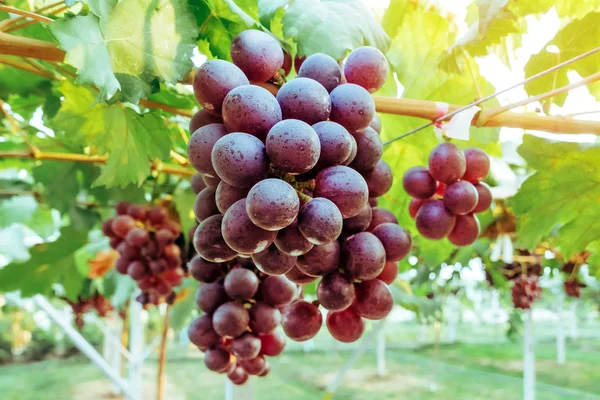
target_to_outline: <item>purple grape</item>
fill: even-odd
[[[192,321],[188,328],[188,337],[193,344],[199,347],[208,348],[218,345],[221,341],[221,337],[213,330],[212,320],[211,315],[205,314]]]
[[[228,302],[221,305],[214,313],[212,319],[214,330],[221,336],[237,337],[245,332],[249,325],[250,319],[248,311],[241,305],[232,302]]]
[[[443,200],[444,205],[453,213],[459,215],[465,215],[472,212],[478,204],[479,196],[478,192],[474,185],[466,181],[458,181],[447,186],[444,191]]]
[[[259,227],[271,231],[277,231],[284,228],[292,223],[298,215],[300,205],[298,195],[293,187],[283,180],[271,178],[263,180],[255,184],[249,192],[246,198],[246,210],[251,221]]]
[[[279,355],[283,352],[285,345],[285,339],[283,335],[277,332],[273,332],[268,334],[260,336],[261,346],[261,354],[272,357]]]
[[[321,147],[320,155],[317,164],[320,167],[324,167],[343,164],[351,155],[353,147],[352,137],[344,127],[337,123],[329,121],[323,121],[315,124],[312,127],[318,135]]]
[[[219,372],[224,372],[230,367],[231,361],[231,357],[229,352],[223,348],[217,347],[218,348],[209,349],[205,352],[204,361],[207,368],[212,371]]]
[[[368,203],[363,206],[360,212],[356,216],[343,220],[343,232],[346,234],[352,234],[364,231],[370,226],[372,218],[372,206]]]
[[[344,219],[357,215],[368,201],[368,187],[363,177],[357,172],[351,168],[344,166],[334,166],[321,170],[318,174],[315,180],[315,188],[314,193],[315,197],[323,197],[332,201],[339,209]]]
[[[267,177],[269,170],[269,163],[263,143],[254,136],[244,133],[237,132],[229,134],[217,141],[213,148],[211,158],[216,172],[221,179],[232,186],[241,187],[250,187],[261,180]]]
[[[491,206],[492,200],[492,194],[490,189],[488,185],[483,182],[474,185],[478,193],[478,201],[477,205],[473,211],[473,213],[478,213],[482,212],[486,210]]]
[[[223,218],[222,227],[223,237],[228,246],[239,253],[246,254],[253,254],[261,252],[269,246],[276,238],[277,232],[265,230],[254,225],[250,219],[246,211],[246,199],[241,199],[235,203],[228,209]]]
[[[206,283],[211,283],[222,277],[223,271],[223,265],[219,263],[215,263],[205,260],[201,256],[197,255],[188,263],[188,268],[193,278],[201,282]]]
[[[201,284],[196,294],[196,303],[199,308],[204,312],[209,314],[213,312],[222,304],[229,300],[222,284],[217,282],[205,284]]]
[[[240,367],[236,367],[232,372],[228,373],[228,377],[231,381],[233,383],[236,385],[242,385],[247,382],[248,378],[248,374],[244,371],[244,369]]]
[[[369,125],[375,114],[375,105],[371,96],[367,90],[360,86],[348,83],[340,85],[332,91],[330,95],[331,101],[331,112],[329,116],[330,120],[337,122],[344,126],[350,132],[358,132],[366,129]]]
[[[249,191],[249,188],[241,188],[231,185],[224,181],[221,181],[218,185],[216,189],[215,198],[216,205],[219,211],[223,214],[228,210],[231,205],[240,200],[246,197]]]
[[[316,198],[303,205],[298,215],[298,228],[302,235],[309,241],[314,244],[321,245],[329,243],[337,239],[342,231],[343,222],[341,213],[335,204],[331,201],[325,198]]]
[[[225,276],[224,289],[226,293],[230,298],[238,300],[246,300],[252,298],[258,290],[259,286],[259,279],[253,271],[243,268],[234,268]]]
[[[148,208],[144,205],[131,205],[128,209],[128,215],[129,215],[133,218],[138,221],[142,221],[142,222],[146,220],[148,216]]]
[[[378,199],[376,198],[369,198],[369,205],[372,207],[378,207]]]
[[[310,339],[318,333],[322,325],[322,315],[318,308],[314,305],[305,301],[298,301],[287,308],[287,309],[282,318],[282,326],[285,333],[289,338],[295,341],[305,341]]]
[[[344,67],[344,72],[347,82],[359,85],[372,93],[380,89],[384,84],[387,78],[388,72],[388,64],[385,55],[375,47],[366,46],[357,48],[351,52],[346,61]]]
[[[127,215],[119,215],[112,220],[111,227],[112,232],[118,237],[123,239],[126,237],[130,230],[134,229],[136,226],[135,220],[131,217]]]
[[[274,243],[277,248],[284,253],[293,256],[299,256],[308,252],[314,245],[307,240],[302,234],[299,229],[297,219],[285,228],[279,231]]]
[[[279,325],[281,321],[281,312],[275,307],[266,303],[260,302],[256,302],[250,309],[250,327],[253,333],[262,334],[268,334],[275,330]]]
[[[215,175],[215,170],[211,161],[211,156],[212,150],[216,142],[228,133],[223,124],[209,124],[195,131],[191,136],[188,145],[187,151],[189,162],[199,172],[213,176]]]
[[[248,374],[253,375],[259,375],[265,370],[266,366],[266,362],[263,356],[260,355],[252,359],[246,360],[241,360],[239,364]]]
[[[371,223],[367,229],[367,231],[372,231],[376,227],[381,224],[387,222],[398,223],[398,221],[394,214],[388,210],[383,208],[376,207],[372,209],[372,218]]]
[[[248,77],[236,66],[229,62],[221,60],[210,60],[201,65],[194,76],[193,84],[195,97],[206,111],[217,116],[221,116],[221,109],[226,95],[234,88],[244,85],[249,85]]]
[[[421,206],[416,216],[416,227],[421,235],[429,239],[438,240],[448,236],[454,227],[456,220],[456,216],[445,207],[442,200],[431,200]]]
[[[202,178],[206,186],[210,188],[216,189],[218,185],[221,181],[221,177],[215,176],[203,175]]]
[[[354,342],[360,338],[364,332],[365,326],[364,320],[353,309],[349,308],[348,309],[328,313],[326,320],[326,324],[329,332],[336,340],[345,343],[349,343]]]
[[[118,203],[115,208],[117,215],[126,215],[130,206],[131,206],[131,203],[126,201],[122,201]]]
[[[321,306],[330,311],[340,311],[349,307],[354,300],[355,290],[352,278],[347,274],[334,271],[324,276],[321,280],[317,288],[317,298]]]
[[[394,223],[382,223],[372,230],[372,232],[380,241],[384,247],[386,255],[386,261],[399,261],[408,255],[412,245],[411,237],[408,231]]]
[[[280,251],[275,245],[272,245],[259,253],[253,254],[252,259],[256,267],[262,272],[268,275],[280,275],[284,274],[293,268],[296,263],[297,257],[289,255]]]
[[[267,132],[278,122],[282,120],[282,115],[280,106],[275,97],[267,90],[259,86],[251,85],[241,86],[233,90],[228,94],[223,103],[223,116],[224,124],[229,132],[244,132],[257,137],[263,141],[266,136]]]
[[[384,268],[386,260],[385,249],[383,245],[377,237],[371,233],[367,232],[361,232],[347,238],[342,247],[342,261],[344,269],[355,279],[363,280],[376,278]]]
[[[304,56],[300,57],[297,53],[296,56],[294,58],[294,68],[297,74],[298,74],[301,67],[301,66],[306,59],[308,57]]]
[[[278,41],[272,36],[264,32],[252,29],[248,29],[238,34],[233,40],[231,46],[231,55],[233,63],[239,67],[251,81],[258,82],[266,82],[274,76],[282,67],[284,60],[284,53]]]
[[[298,174],[306,172],[313,168],[317,163],[321,151],[321,147],[318,136],[314,129],[309,125],[302,121],[294,119],[287,119],[278,123],[269,131],[266,141],[266,151],[272,164],[283,171],[292,174]]]
[[[150,237],[147,230],[139,227],[135,227],[128,232],[125,238],[125,240],[129,245],[140,248],[148,244],[150,240]]]
[[[466,170],[461,179],[466,180],[472,183],[477,183],[486,177],[490,168],[490,160],[487,154],[483,150],[476,148],[469,148],[464,151],[466,162]]]
[[[284,55],[284,60],[281,69],[283,69],[284,75],[285,76],[289,75],[291,71],[293,60],[290,53],[284,49],[283,51]]]
[[[338,241],[334,241],[327,244],[319,246],[314,246],[312,250],[298,258],[297,265],[298,270],[307,275],[316,277],[326,275],[329,273],[334,271],[340,267],[340,259],[341,247]]]
[[[225,241],[222,234],[221,228],[223,217],[222,215],[215,215],[208,218],[201,223],[196,230],[193,240],[194,246],[199,255],[206,260],[213,262],[221,262],[228,261],[236,257],[236,252],[229,247]]]
[[[281,108],[283,119],[298,119],[310,125],[329,119],[332,106],[328,91],[318,82],[314,80],[306,78],[298,77],[287,82],[280,88],[276,96],[278,102]]]
[[[137,281],[142,279],[148,276],[148,270],[146,266],[143,262],[137,260],[130,263],[127,270],[128,275],[133,279]]]
[[[314,281],[318,278],[304,274],[297,266],[288,271],[285,275],[285,277],[291,281],[298,284],[306,284]]]
[[[350,166],[359,171],[368,171],[373,169],[381,158],[383,153],[383,143],[377,132],[368,126],[364,131],[354,134],[353,135],[357,143],[357,154]]]
[[[376,113],[375,113],[373,118],[370,123],[369,126],[373,129],[379,134],[381,133],[381,121],[379,115]]]
[[[206,183],[204,182],[202,174],[198,173],[194,175],[193,175],[191,179],[191,187],[194,194],[196,194],[200,193],[203,189],[207,187]]]
[[[251,359],[256,357],[260,354],[261,348],[261,340],[257,335],[250,333],[245,333],[239,337],[232,340],[231,345],[231,350],[238,360],[244,360]]]
[[[403,177],[403,186],[405,191],[412,197],[420,199],[428,199],[436,193],[437,187],[437,183],[426,168],[419,166],[410,168],[406,171]]]
[[[385,318],[390,312],[393,306],[393,298],[390,290],[386,283],[378,279],[366,280],[359,283],[355,284],[355,300],[351,308],[364,318],[372,320],[377,320]]]
[[[286,277],[284,276],[269,276],[262,282],[261,289],[262,300],[267,303],[276,306],[286,305],[292,302],[296,295],[297,289],[297,285]]]
[[[222,118],[221,118],[212,114],[204,109],[198,111],[191,117],[189,125],[189,130],[190,134],[194,133],[198,129],[206,125],[216,123],[223,124]]]
[[[480,227],[478,218],[472,214],[466,215],[458,215],[456,218],[456,222],[453,229],[448,236],[448,238],[452,244],[459,246],[467,246],[475,242],[479,235],[480,231]]]
[[[372,170],[363,173],[363,176],[367,184],[369,191],[369,196],[373,198],[382,196],[390,190],[393,182],[393,174],[391,169],[385,160],[379,160],[376,165]]]
[[[445,142],[438,145],[431,151],[429,158],[429,173],[434,179],[445,184],[450,184],[460,179],[466,173],[466,159],[463,151],[454,144]]]
[[[136,259],[140,254],[141,252],[143,255],[143,251],[149,247],[145,246],[140,253],[140,249],[134,246],[129,245],[126,241],[122,241],[116,249],[123,258],[131,260]]]
[[[340,84],[342,73],[340,67],[335,59],[328,55],[323,53],[316,53],[307,57],[303,62],[301,67],[299,68],[298,75],[300,77],[312,79],[318,82],[329,92],[330,92]]]
[[[219,214],[219,210],[217,207],[215,199],[215,189],[210,188],[206,188],[197,195],[194,204],[194,214],[198,222],[201,222],[207,218],[214,215]]]

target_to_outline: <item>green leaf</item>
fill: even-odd
[[[573,21],[560,30],[552,40],[538,53],[532,56],[525,67],[525,74],[527,78],[546,70],[553,66],[586,52],[598,46],[600,42],[600,12],[590,12],[582,19]],[[596,53],[542,77],[529,82],[524,86],[528,94],[532,96],[547,92],[559,87],[567,85],[569,81],[567,76],[568,70],[574,70],[583,78],[597,72],[600,64],[600,53]],[[547,100],[560,106],[564,105],[568,93],[564,93]],[[551,53],[546,49],[548,45],[554,45],[558,47],[559,53]]]
[[[298,55],[307,55],[319,52],[328,54],[336,59],[342,59],[347,52],[357,47],[367,45],[376,47],[386,54],[390,44],[390,39],[375,19],[369,8],[365,6],[363,2],[358,0],[294,0],[287,8],[282,21],[285,38],[293,38],[297,45]]]
[[[44,195],[45,202],[62,213],[66,212],[74,203],[79,192],[79,187],[77,173],[81,164],[73,162],[47,161],[36,167],[32,171],[35,181],[43,184],[45,188]]]
[[[258,10],[259,18],[261,23],[269,29],[271,22],[275,16],[278,10],[285,8],[293,0],[258,0]]]
[[[509,7],[516,14],[523,17],[529,14],[539,14],[548,12],[554,6],[559,17],[567,17],[580,19],[590,12],[600,9],[600,0],[581,0],[577,1],[567,0],[537,0],[535,1],[511,1]]]
[[[174,304],[170,312],[170,326],[175,330],[181,330],[186,326],[197,307],[195,299],[197,290],[199,286],[199,282],[191,278],[185,278],[182,284],[178,291],[180,292],[184,291],[185,297]]]
[[[188,184],[184,185],[179,185],[174,191],[172,200],[179,215],[182,229],[187,242],[191,239],[188,236],[192,227],[196,225],[196,220],[193,211],[193,207],[196,197]]]
[[[25,236],[22,229],[17,226],[12,226],[4,229],[0,229],[0,254],[5,257],[7,262],[21,262],[27,260],[29,257],[29,253],[27,248],[24,243],[25,240]]]
[[[106,100],[114,96],[117,91],[121,90],[120,98],[135,103],[141,98],[149,94],[156,78],[173,83],[182,78],[192,68],[191,57],[197,33],[193,19],[184,0],[165,0],[160,3],[148,0],[113,2],[89,2],[92,13],[85,15],[71,16],[55,21],[50,25],[50,29],[62,48],[67,52],[65,61],[78,69],[77,82],[95,85],[100,91],[99,99]]]

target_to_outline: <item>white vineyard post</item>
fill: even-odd
[[[524,325],[524,337],[523,372],[523,400],[535,400],[535,349],[534,336],[533,315],[532,310],[526,310],[524,313],[525,318]]]
[[[451,294],[447,299],[446,318],[448,322],[447,325],[447,339],[449,343],[455,343],[457,336],[457,325],[459,318],[459,311],[458,302],[455,296]]]
[[[143,310],[142,305],[134,299],[131,299],[129,309],[129,329],[130,333],[129,338],[129,350],[132,356],[132,359],[129,365],[128,378],[133,392],[134,392],[138,399],[142,398],[143,375],[142,377],[144,358],[144,323],[141,317]]]
[[[557,360],[557,364],[565,364],[566,360],[566,346],[565,323],[563,317],[564,294],[561,290],[558,294],[557,298],[556,323],[556,338]]]
[[[418,343],[420,345],[424,345],[426,342],[427,330],[428,326],[425,322],[421,321],[420,322],[419,330]]]
[[[305,353],[309,352],[314,351],[316,347],[315,348],[314,340],[312,339],[309,340],[304,342],[303,345],[303,350]]]
[[[252,383],[251,379],[241,386],[235,385],[227,378],[225,381],[225,400],[252,400],[253,396],[252,389]]]
[[[575,299],[571,304],[570,307],[571,309],[569,313],[570,318],[570,320],[569,338],[573,339],[577,339],[579,335],[578,328],[577,307],[578,309],[579,300]]]
[[[381,377],[385,376],[386,372],[386,361],[385,357],[386,349],[385,326],[385,319],[380,322],[381,326],[380,326],[377,338],[377,349],[376,353],[377,357],[377,376]]]
[[[108,350],[105,356],[105,358],[117,375],[121,376],[121,363],[122,359],[121,350],[122,345],[120,340],[121,330],[121,320],[117,315],[116,319],[114,316],[106,319],[107,324],[107,328],[105,332],[104,339],[105,343],[108,342]],[[117,385],[116,386],[113,381],[112,386],[111,394],[117,394],[121,392]]]
[[[102,356],[98,352],[71,324],[64,319],[59,311],[42,295],[36,295],[33,299],[37,306],[43,310],[49,316],[51,320],[59,326],[68,337],[72,340],[76,347],[94,363],[130,400],[140,400],[134,394],[127,382],[121,378],[121,376],[115,372]]]

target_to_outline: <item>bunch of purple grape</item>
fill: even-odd
[[[325,54],[313,54],[305,58],[295,77],[279,87],[268,83],[290,70],[284,68],[284,54],[277,40],[263,32],[248,29],[233,40],[231,50],[232,63],[219,60],[207,61],[194,76],[194,92],[203,109],[194,116],[191,125],[193,132],[188,145],[189,162],[199,173],[191,183],[197,195],[194,211],[199,224],[194,236],[200,269],[223,271],[223,265],[229,265],[225,278],[201,285],[198,303],[205,302],[205,286],[210,283],[227,301],[203,316],[203,329],[210,334],[211,340],[198,345],[212,352],[206,366],[219,371],[231,369],[236,350],[227,350],[225,338],[233,338],[231,345],[239,339],[254,335],[252,308],[264,302],[264,297],[277,295],[265,284],[272,279],[303,285],[320,279],[316,290],[317,300],[311,303],[298,298],[283,309],[281,324],[286,335],[293,340],[304,341],[315,336],[323,324],[320,306],[329,311],[325,323],[333,337],[342,342],[356,341],[364,331],[364,319],[382,319],[389,313],[394,302],[388,285],[397,275],[397,262],[410,252],[411,239],[392,213],[377,206],[377,197],[384,195],[392,185],[392,170],[382,158],[383,144],[379,136],[381,125],[370,93],[382,87],[387,77],[388,67],[386,57],[374,47],[361,47],[350,53],[342,69],[336,60]],[[242,298],[229,292],[228,279],[236,279],[236,290],[247,290]],[[234,332],[216,326],[238,327]],[[244,381],[237,372],[232,381]],[[251,374],[241,359],[242,369]],[[213,364],[213,352],[220,361]],[[247,279],[237,281],[242,273]]]
[[[121,274],[128,275],[135,280],[142,292],[136,299],[144,305],[151,304],[156,305],[164,301],[171,303],[176,298],[172,288],[180,285],[185,274],[183,267],[181,247],[176,243],[181,237],[181,228],[178,222],[171,218],[167,209],[159,205],[151,207],[121,202],[116,206],[117,216],[105,221],[102,227],[104,234],[110,238],[110,246],[119,252],[120,256],[116,261],[115,268]]]
[[[537,277],[521,276],[514,281],[511,293],[514,307],[518,309],[530,309],[534,301],[535,301],[541,297],[541,288],[539,285],[539,278]]]
[[[466,246],[473,243],[480,234],[479,220],[474,214],[482,212],[489,208],[492,202],[492,195],[488,186],[482,180],[487,176],[490,166],[490,160],[486,153],[480,149],[472,148],[463,151],[454,144],[445,142],[435,147],[430,154],[429,161],[429,169],[422,167],[414,167],[405,172],[403,179],[403,185],[405,190],[412,198],[409,205],[409,213],[416,221],[416,226],[421,235],[429,239],[438,240],[448,237],[449,241],[458,246]]]

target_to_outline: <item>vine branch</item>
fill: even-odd
[[[23,10],[10,6],[0,5],[0,11],[2,11],[10,13],[19,15],[23,17],[32,19],[40,22],[49,23],[53,21],[52,19],[39,14],[35,12],[31,12]]]

